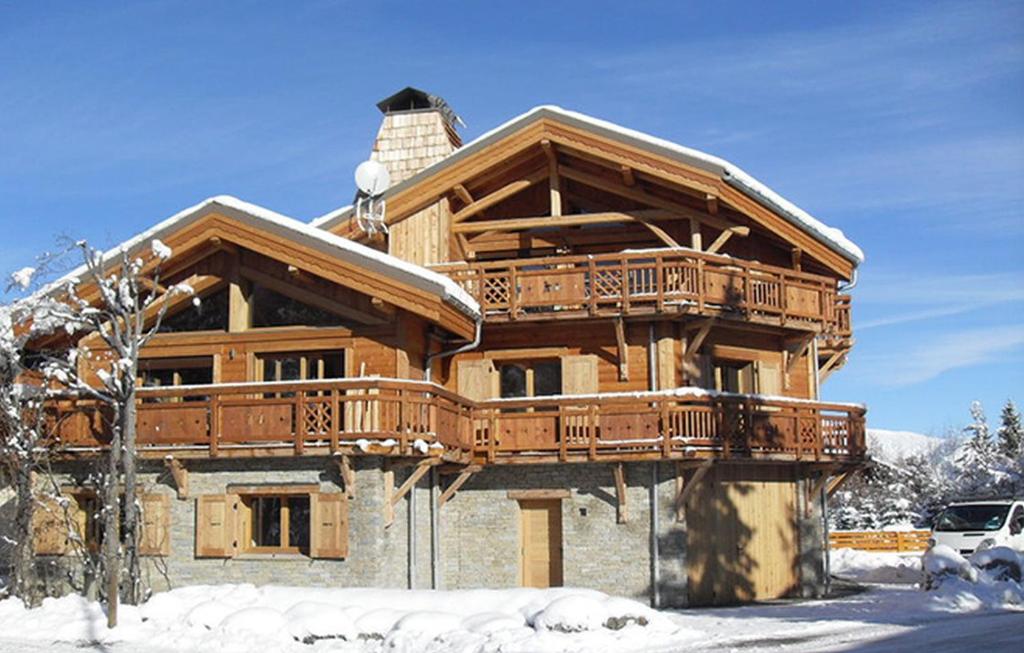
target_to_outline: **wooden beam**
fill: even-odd
[[[663,209],[681,217],[692,218],[723,230],[738,225],[719,216],[714,216],[709,214],[647,192],[639,187],[628,187],[600,176],[578,171],[560,164],[559,171],[562,177],[635,201],[657,208]]]
[[[438,500],[438,504],[439,508],[443,507],[459,490],[469,479],[472,475],[482,468],[479,466],[472,466],[464,469],[446,489],[441,494]]]
[[[625,165],[621,165],[620,169],[622,176],[623,184],[628,187],[632,187],[635,186],[636,180],[633,171],[631,167]]]
[[[626,523],[628,518],[627,509],[627,486],[624,465],[620,462],[613,467],[616,490],[617,502],[617,523]]]
[[[558,166],[557,153],[553,145],[550,140],[545,139],[541,141],[541,146],[548,160],[550,206],[550,212],[552,216],[562,216],[562,202],[560,177],[558,171]]]
[[[733,235],[745,236],[749,235],[750,231],[749,227],[741,226],[723,230],[712,244],[708,248],[706,251],[713,254],[718,252]]]
[[[676,468],[676,486],[677,490],[674,505],[676,511],[677,521],[683,521],[685,517],[685,505],[688,498],[713,464],[714,460],[705,460],[697,467],[689,481],[685,480],[685,467],[679,463]]]
[[[676,248],[680,247],[679,243],[668,234],[665,230],[653,223],[646,220],[638,220],[643,224],[663,242],[670,247]]]
[[[507,490],[507,499],[516,500],[559,499],[567,499],[572,495],[568,489],[523,489],[521,490]]]
[[[229,312],[229,332],[235,333],[249,330],[251,321],[251,311],[249,291],[241,277],[239,260],[237,256],[232,257],[229,274],[229,296],[228,300]]]
[[[849,480],[856,475],[859,470],[857,468],[852,470],[846,471],[833,476],[826,487],[826,496],[830,498]]]
[[[697,333],[693,338],[688,340],[686,349],[683,355],[683,363],[684,367],[692,363],[696,355],[710,331],[714,322],[713,318],[709,318],[702,321]]]
[[[816,337],[813,333],[796,340],[791,344],[787,343],[785,350],[786,358],[785,372],[788,376],[796,362],[807,352]]]
[[[522,191],[543,179],[548,178],[549,174],[548,170],[544,169],[525,178],[508,184],[500,189],[471,203],[452,215],[452,223],[457,224],[506,199]]]
[[[846,354],[846,350],[841,350],[834,353],[819,370],[819,383],[823,383],[831,374],[834,367],[842,357]]]
[[[684,219],[665,210],[656,209],[654,210],[617,211],[558,216],[540,216],[469,222],[454,225],[451,230],[455,233],[482,233],[491,231],[502,232],[541,228],[565,227],[615,223],[645,222],[651,220],[663,220]]]
[[[619,316],[614,321],[618,355],[619,381],[629,381],[628,350],[625,337],[625,330],[623,318]]]
[[[802,271],[802,250],[798,247],[794,247],[791,251],[791,263],[794,270],[798,271]]]
[[[326,298],[321,294],[281,280],[271,275],[247,266],[240,267],[241,275],[276,292],[293,298],[310,305],[365,324],[380,325],[386,323],[385,319],[347,305]]]
[[[471,205],[475,200],[462,183],[454,185],[453,190],[455,194],[465,205]]]
[[[391,497],[391,502],[392,506],[396,505],[415,485],[432,466],[433,461],[428,459],[419,462],[410,475],[406,480]]]
[[[701,226],[700,220],[691,217],[689,220],[689,229],[691,242],[690,243],[691,248],[700,252],[703,248]]]
[[[164,459],[165,467],[168,469],[175,483],[178,500],[187,500],[189,492],[188,472],[181,461],[169,456]]]
[[[355,497],[356,485],[356,477],[350,456],[345,454],[336,454],[333,460],[338,467],[339,474],[343,482],[345,493],[350,499]]]
[[[715,195],[711,194],[706,194],[705,198],[706,202],[707,208],[708,213],[712,215],[718,215],[719,211],[718,199]]]

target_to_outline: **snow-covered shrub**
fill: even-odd
[[[228,634],[238,634],[274,637],[278,637],[289,632],[289,625],[284,615],[275,609],[267,607],[247,607],[236,611],[227,616],[219,625],[220,630]]]
[[[925,574],[925,589],[935,589],[939,587],[950,578],[960,578],[970,582],[976,581],[978,576],[977,570],[964,558],[948,545],[939,544],[930,548],[923,556],[922,562]]]
[[[336,639],[353,640],[359,635],[355,625],[345,610],[331,604],[313,601],[303,601],[294,605],[285,612],[285,617],[288,622],[291,635],[296,639],[308,643],[323,639]]]
[[[997,546],[976,551],[969,560],[973,566],[985,572],[996,580],[1011,580],[1019,583],[1022,579],[1022,567],[1024,567],[1024,557],[1013,549],[1005,546]]]
[[[606,620],[606,613],[603,602],[595,598],[583,595],[570,595],[554,600],[534,618],[534,627],[538,630],[548,630],[566,633],[593,630],[603,627]]]

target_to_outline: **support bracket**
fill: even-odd
[[[452,499],[455,495],[474,473],[478,472],[482,467],[477,465],[467,467],[461,471],[455,479],[441,494],[438,500],[438,504],[439,508],[443,507],[448,501]]]
[[[345,454],[336,454],[333,458],[333,463],[338,466],[339,475],[342,479],[345,492],[348,498],[351,499],[355,497],[356,485],[356,476],[352,461],[350,456]]]
[[[677,523],[684,521],[685,515],[685,505],[689,496],[702,479],[705,474],[709,471],[713,464],[714,460],[706,460],[698,464],[691,478],[687,482],[685,475],[687,468],[693,466],[682,463],[677,463],[676,468],[676,497],[674,503]]]
[[[616,489],[617,505],[617,523],[626,523],[628,518],[627,505],[627,485],[624,464],[620,462],[616,464],[613,470]]]
[[[614,322],[616,336],[618,356],[619,381],[629,381],[628,352],[626,342],[624,321],[621,317],[617,317]]]
[[[188,471],[184,466],[182,462],[170,456],[164,458],[164,463],[174,480],[177,492],[177,499],[184,500],[188,498],[189,489],[188,478]]]

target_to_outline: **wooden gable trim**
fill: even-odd
[[[553,147],[605,161],[619,174],[622,188],[634,189],[637,174],[647,176],[671,183],[679,191],[692,195],[707,205],[707,212],[693,212],[709,219],[721,218],[720,204],[724,202],[818,260],[844,278],[850,279],[855,264],[798,226],[752,199],[711,172],[687,165],[671,158],[563,123],[551,117],[545,117],[534,121],[483,149],[413,185],[402,189],[388,198],[389,224],[399,222],[431,204],[460,184],[464,185],[474,178],[504,161],[546,141]],[[343,235],[357,234],[359,230],[352,218],[331,228],[332,232]],[[564,171],[570,168],[559,165],[558,174],[567,179]],[[601,179],[601,185],[608,184],[607,180]],[[628,185],[631,178],[634,186]]]
[[[439,296],[395,281],[373,271],[345,261],[331,255],[245,224],[219,212],[212,212],[178,232],[165,238],[165,242],[177,252],[184,254],[208,241],[214,235],[236,243],[269,259],[292,265],[328,281],[354,290],[417,314],[442,326],[460,336],[471,337],[475,327],[474,319],[453,309]]]

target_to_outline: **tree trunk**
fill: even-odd
[[[142,595],[140,562],[138,552],[140,537],[140,512],[137,494],[136,445],[136,415],[135,394],[133,389],[122,409],[122,434],[123,439],[122,456],[122,466],[124,477],[124,567],[127,574],[127,581],[124,593],[125,602],[132,605],[139,604]]]
[[[121,415],[119,411],[113,423],[111,443],[109,448],[106,473],[103,482],[103,528],[102,559],[107,605],[107,628],[116,628],[119,597],[120,578],[122,567],[120,545],[120,499],[119,495],[120,461],[122,447],[121,436]]]
[[[14,592],[28,607],[36,607],[40,600],[40,591],[34,557],[32,524],[35,507],[35,497],[33,491],[33,476],[29,461],[22,460],[14,468],[16,497],[15,501],[16,509],[14,529],[15,546],[13,566],[14,580]]]

